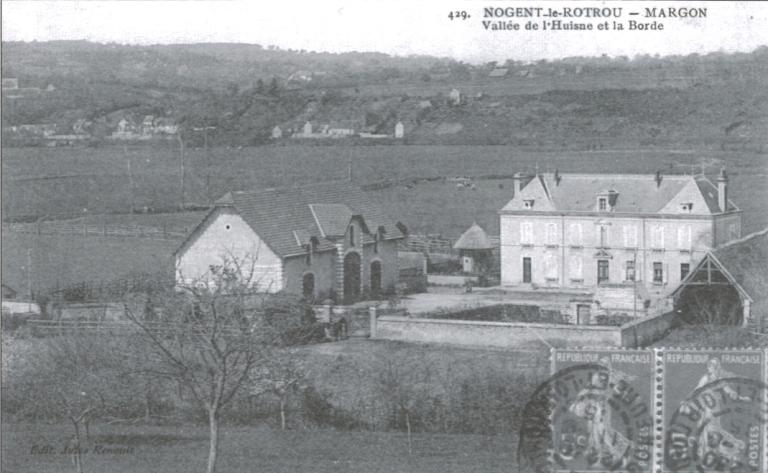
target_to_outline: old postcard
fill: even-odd
[[[1,202],[2,330],[1,469],[10,472],[299,472],[764,473],[768,467],[768,2],[464,0],[185,1],[2,0]]]

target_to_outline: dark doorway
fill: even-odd
[[[577,324],[582,325],[586,325],[590,323],[591,317],[591,310],[589,305],[577,304]]]
[[[378,298],[381,293],[382,266],[380,261],[373,261],[370,266],[370,286],[371,294],[374,298]]]
[[[314,294],[315,282],[315,278],[313,273],[306,273],[303,277],[302,289],[302,293],[305,300],[310,301],[313,299]]]
[[[600,284],[609,281],[609,260],[598,260],[597,265],[597,283]]]
[[[344,296],[345,302],[349,303],[354,301],[360,296],[361,284],[361,262],[359,254],[351,251],[344,259]]]
[[[531,271],[531,258],[529,257],[523,257],[523,283],[531,283],[532,276]]]

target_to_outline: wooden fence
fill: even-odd
[[[406,239],[400,242],[400,249],[403,251],[412,251],[422,253],[433,254],[431,253],[450,255],[458,255],[458,251],[453,248],[455,241],[450,239],[444,238],[440,236],[416,234],[410,234]],[[494,248],[498,249],[500,245],[500,240],[499,236],[489,236],[489,240]]]

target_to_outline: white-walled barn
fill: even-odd
[[[204,219],[190,234],[174,254],[177,284],[199,284],[211,280],[211,270],[233,259],[244,262],[247,270],[253,272],[252,283],[259,291],[268,292],[284,291],[303,295],[309,299],[325,298],[334,295],[340,300],[348,301],[392,291],[398,278],[397,243],[404,235],[393,220],[359,188],[347,180],[325,183],[250,191],[231,192],[222,197]]]

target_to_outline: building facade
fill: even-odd
[[[392,220],[363,192],[347,180],[328,183],[245,192],[232,192],[217,201],[216,205],[175,252],[176,280],[178,285],[203,284],[214,279],[211,271],[229,261],[238,261],[247,271],[251,284],[261,292],[290,292],[313,300],[335,296],[339,300],[351,301],[393,291],[398,279],[397,243],[404,235],[399,226]]]
[[[582,174],[560,174],[537,174],[523,186],[523,176],[515,175],[515,196],[500,212],[502,285],[594,289],[603,286],[629,286],[651,296],[663,296],[675,288],[710,249],[741,236],[741,212],[727,197],[728,180],[723,170],[716,185],[703,176]]]

